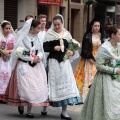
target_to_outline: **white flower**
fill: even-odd
[[[23,54],[24,50],[24,48],[22,47],[18,47],[16,50],[16,55],[19,57]]]
[[[72,39],[72,41],[73,43],[79,45],[77,46],[81,47],[79,42],[74,39]]]

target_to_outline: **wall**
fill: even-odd
[[[37,14],[36,10],[37,12],[37,0],[18,0],[18,28],[22,26],[23,26],[25,18],[27,15],[33,15],[35,17]]]
[[[4,0],[0,0],[0,24],[4,19]]]
[[[81,4],[75,3],[70,3],[70,20],[69,29],[72,34],[77,41],[82,42],[83,34],[83,28],[84,30],[83,25],[83,14],[84,4],[80,3]],[[74,20],[72,23],[72,16],[71,18],[72,14],[71,11],[72,11],[75,10],[76,11],[77,9],[77,12],[75,16],[74,15]]]

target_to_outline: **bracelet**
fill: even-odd
[[[116,74],[116,68],[113,69],[113,74]]]

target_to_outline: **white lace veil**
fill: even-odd
[[[3,23],[9,23],[11,27],[10,26],[11,30],[10,28],[10,32],[16,39],[16,33],[14,31],[12,26],[10,22],[6,20],[5,20],[1,22],[0,26],[0,42],[3,36],[4,36],[3,32],[3,28],[1,26]]]
[[[65,29],[64,26],[64,19],[62,15],[61,14],[57,14],[56,16],[60,16],[62,19],[63,26],[62,27],[63,31]],[[54,30],[54,26],[52,21],[52,24],[49,30]]]
[[[32,18],[28,20],[27,20],[22,28],[18,31],[17,36],[16,42],[12,53],[11,56],[11,63],[12,71],[14,69],[17,62],[18,57],[17,57],[15,52],[17,48],[22,41],[23,39],[24,41],[24,39],[27,35],[29,32],[33,18]]]

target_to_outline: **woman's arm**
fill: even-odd
[[[22,59],[22,60],[29,61],[33,61],[33,58],[29,55],[22,55],[18,57]],[[25,48],[23,43],[21,42],[19,46],[20,47],[21,47]]]
[[[62,50],[61,49],[60,45],[60,41],[58,40],[54,40],[52,41],[47,41],[43,43],[43,47],[45,52],[54,52]]]
[[[113,67],[109,67],[109,66],[105,64],[106,57],[104,55],[100,54],[99,53],[96,57],[96,67],[99,72],[110,74],[113,74],[114,70],[114,68]]]
[[[56,47],[51,45],[51,41],[47,41],[43,43],[43,47],[45,52],[54,52],[54,47]]]

